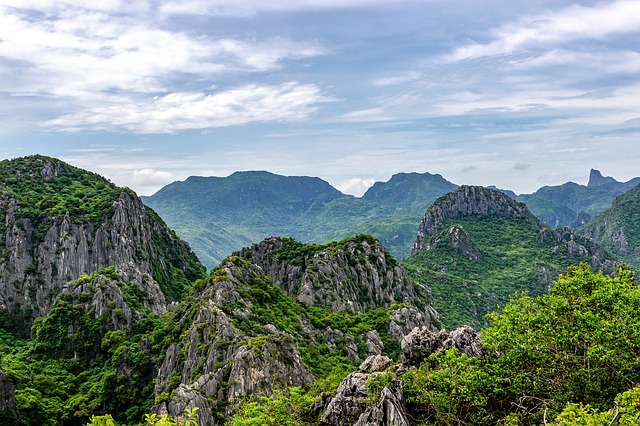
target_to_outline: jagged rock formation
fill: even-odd
[[[552,230],[533,215],[524,203],[519,203],[500,191],[483,187],[463,186],[435,201],[426,212],[419,226],[412,256],[402,263],[414,283],[419,282],[429,287],[434,297],[434,307],[443,317],[445,325],[452,328],[466,323],[478,328],[486,324],[484,315],[501,308],[515,292],[526,291],[533,295],[540,295],[569,265],[587,262],[596,270],[602,270],[606,273],[613,272],[614,257],[593,241],[576,234],[567,227]]]
[[[140,199],[130,190],[119,188],[102,178],[49,157],[35,156],[0,162],[0,250],[0,310],[24,319],[27,324],[35,317],[46,315],[55,297],[66,283],[104,267],[115,266],[121,271],[140,275],[146,274],[156,280],[167,297],[178,298],[185,284],[203,274],[204,270],[185,242],[181,241],[150,209],[144,207]],[[153,291],[150,296],[160,296]],[[165,303],[159,299],[155,303]]]
[[[640,268],[640,223],[638,219],[638,212],[640,208],[640,185],[617,198],[610,209],[606,211],[581,228],[577,232],[598,242],[630,264]]]
[[[402,270],[384,251],[378,242],[369,237],[362,237],[325,247],[305,245],[286,239],[270,238],[229,258],[213,271],[208,280],[196,282],[196,292],[180,305],[174,314],[177,322],[181,324],[180,340],[170,346],[159,369],[155,388],[156,412],[177,415],[185,408],[198,407],[200,425],[215,424],[222,419],[215,415],[230,416],[238,404],[256,395],[268,395],[276,388],[303,384],[312,381],[311,366],[319,361],[308,357],[321,345],[355,363],[371,355],[379,356],[389,349],[398,348],[400,340],[414,327],[434,328],[439,325],[437,313],[411,287]],[[386,307],[388,317],[354,333],[345,328],[345,318]],[[334,285],[334,294],[326,301],[317,295],[295,299],[290,297],[302,294],[303,283],[317,283],[321,285],[319,295],[327,295]],[[407,305],[391,306],[399,302],[421,303],[421,309]],[[328,315],[336,315],[337,321],[327,321]],[[380,290],[380,296],[363,296]],[[313,277],[319,271],[325,271],[320,277]],[[367,368],[380,368],[376,362]],[[292,248],[299,249],[294,256]]]
[[[412,285],[405,272],[397,262],[377,240],[369,236],[359,235],[354,238],[324,246],[306,245],[287,239],[272,237],[241,251],[239,255],[255,264],[259,265],[286,294],[305,304],[326,307],[334,311],[346,310],[357,313],[363,312],[376,307],[385,307],[401,303],[420,308],[422,316],[427,323],[436,323],[438,319],[437,314],[430,306],[430,295],[427,288]]]
[[[255,286],[266,285],[264,273],[258,266],[240,261],[236,264],[229,261],[220,267],[218,274],[206,287],[191,299],[191,306],[178,312],[179,320],[185,327],[184,339],[179,343],[171,345],[159,370],[155,390],[157,404],[154,410],[159,413],[167,412],[173,415],[181,415],[183,408],[200,408],[198,419],[200,425],[216,424],[214,413],[230,414],[234,405],[242,402],[245,397],[255,394],[268,394],[276,387],[300,385],[312,381],[312,376],[303,362],[295,340],[291,335],[279,331],[271,324],[253,334],[239,329],[237,320],[251,318],[253,304],[241,296],[240,291]]]
[[[434,332],[426,328],[417,328],[404,338],[402,343],[403,359],[402,364],[394,364],[390,358],[378,355],[369,356],[360,366],[359,370],[347,376],[340,384],[335,394],[316,403],[312,410],[321,414],[320,424],[324,426],[341,426],[345,425],[362,426],[372,426],[376,425],[387,426],[410,426],[414,417],[405,404],[403,392],[402,374],[410,367],[419,365],[432,354],[452,348],[473,357],[484,358],[487,354],[478,335],[471,327],[462,327],[448,333],[444,330]],[[392,380],[382,390],[378,398],[372,399],[366,383],[373,377],[382,374],[393,374]]]
[[[466,326],[455,329],[449,334],[444,329],[437,332],[424,328],[420,329],[417,328],[403,338],[401,345],[402,349],[402,359],[405,364],[417,366],[424,360],[434,353],[445,351],[452,348],[456,348],[462,353],[481,359],[485,358],[486,352],[483,348],[481,340],[473,328]]]

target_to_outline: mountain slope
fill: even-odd
[[[211,267],[232,252],[271,235],[293,235],[297,234],[296,220],[308,210],[318,208],[335,199],[347,197],[321,179],[308,177],[285,177],[266,172],[237,172],[225,178],[211,177],[191,177],[183,182],[175,182],[163,188],[151,197],[143,197],[143,201],[159,213],[170,226],[191,242],[195,251],[207,266]]]
[[[190,177],[185,182],[174,182],[150,197],[143,197],[144,202],[155,209],[174,229],[191,242],[194,250],[207,266],[211,267],[232,252],[273,235],[286,236],[309,242],[325,243],[346,238],[359,233],[372,234],[398,257],[408,257],[416,226],[427,206],[436,198],[457,187],[438,175],[411,173],[395,174],[387,183],[378,182],[361,198],[344,195],[321,179],[308,177],[285,177],[266,172],[239,172],[225,178]]]
[[[628,263],[640,268],[640,184],[634,188],[620,196],[614,201],[613,206],[586,225],[578,229],[577,232],[593,239]]]
[[[482,187],[464,186],[436,200],[426,212],[419,228],[412,255],[402,263],[410,278],[415,282],[422,283],[430,287],[433,296],[435,309],[442,315],[443,322],[448,328],[468,324],[479,327],[485,324],[484,315],[503,306],[515,292],[527,291],[534,295],[542,294],[556,277],[570,265],[582,262],[591,263],[595,269],[603,268],[610,271],[612,265],[611,256],[590,240],[574,234],[567,228],[551,230],[532,214],[523,203],[518,203],[502,192]]]
[[[98,175],[73,167],[57,159],[40,156],[33,156],[0,162],[0,251],[0,308],[5,316],[11,317],[14,324],[28,327],[32,319],[46,314],[56,296],[66,283],[105,267],[113,266],[125,276],[143,274],[152,276],[168,300],[180,298],[186,286],[203,273],[203,268],[187,244],[179,239],[152,210],[145,207],[137,196],[130,190],[117,187]]]

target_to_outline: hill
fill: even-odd
[[[533,295],[543,294],[560,273],[570,265],[582,262],[591,263],[595,269],[611,270],[613,258],[592,241],[575,234],[568,228],[552,230],[533,215],[523,203],[519,203],[500,191],[479,187],[464,186],[436,200],[426,212],[419,228],[412,255],[402,263],[412,281],[424,284],[431,289],[435,308],[442,316],[443,322],[448,328],[466,324],[480,327],[486,324],[484,314],[501,309],[513,294],[525,291]]]
[[[183,182],[174,182],[149,197],[143,197],[143,201],[157,211],[174,229],[191,242],[194,250],[207,266],[211,267],[232,252],[273,235],[287,236],[308,242],[324,243],[349,237],[358,233],[372,234],[399,257],[408,257],[417,224],[425,209],[434,199],[457,187],[439,175],[411,173],[396,174],[387,182],[378,182],[361,198],[345,195],[318,178],[281,176],[266,172],[237,172],[225,178],[209,177],[191,177]]]
[[[611,208],[599,215],[589,223],[577,230],[580,234],[591,238],[626,262],[640,269],[640,185],[619,196],[615,201]]]

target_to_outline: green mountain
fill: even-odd
[[[416,227],[426,207],[436,198],[457,187],[438,175],[411,173],[396,174],[387,182],[374,184],[362,198],[344,195],[319,178],[278,176],[267,172],[239,172],[225,178],[207,177],[191,177],[183,182],[175,182],[165,187],[152,196],[143,198],[144,202],[155,210],[181,235],[191,242],[194,250],[207,266],[213,266],[230,253],[254,242],[273,235],[286,236],[309,242],[324,243],[349,237],[359,233],[370,234],[380,239],[393,254],[401,258],[409,255]]]
[[[570,182],[557,186],[546,186],[531,194],[524,194],[517,196],[516,200],[525,203],[534,215],[553,228],[565,226],[578,227],[609,208],[616,197],[629,190],[640,183],[640,178],[635,178],[627,182],[619,182],[611,177],[603,177],[599,171],[591,169],[588,184],[585,186]]]
[[[150,208],[145,207],[137,196],[129,189],[117,187],[102,177],[50,157],[32,156],[0,162],[0,316],[2,325],[11,330],[27,331],[33,319],[47,314],[60,291],[69,282],[107,267],[115,267],[119,274],[138,280],[145,276],[160,287],[157,296],[171,300],[178,300],[192,281],[204,273],[203,267],[184,241],[180,240]]]
[[[576,231],[580,234],[591,238],[626,262],[640,269],[640,185],[620,196],[615,200],[612,207],[595,218],[590,222]]]
[[[576,235],[568,228],[552,230],[532,214],[525,204],[517,202],[502,192],[482,187],[464,186],[436,200],[426,212],[418,230],[418,234],[413,247],[413,255],[401,263],[412,281],[426,285],[431,289],[435,309],[441,314],[443,322],[448,328],[466,324],[480,327],[486,324],[485,315],[504,306],[514,293],[526,291],[533,295],[542,295],[551,283],[570,265],[582,262],[591,263],[594,269],[604,269],[610,272],[612,265],[612,257],[589,239]]]

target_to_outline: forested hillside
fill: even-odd
[[[467,324],[477,327],[486,325],[485,315],[504,306],[513,294],[524,291],[535,296],[543,294],[562,271],[571,265],[583,262],[591,263],[596,270],[602,269],[611,272],[615,258],[593,242],[577,235],[567,228],[552,230],[533,215],[523,203],[518,203],[500,191],[479,187],[463,186],[435,201],[427,211],[420,225],[412,256],[402,263],[412,281],[424,284],[431,289],[435,307],[442,316],[443,322],[448,328]]]

